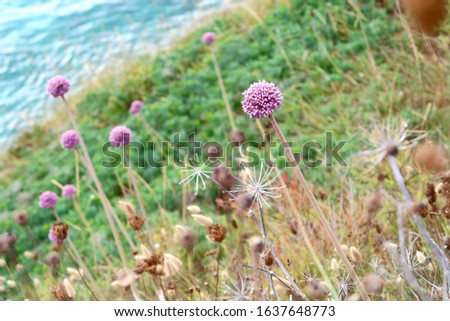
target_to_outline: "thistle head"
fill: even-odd
[[[60,141],[61,146],[65,149],[72,149],[79,145],[79,136],[77,131],[73,130],[67,130],[69,131],[65,131],[61,136]]]
[[[29,214],[23,211],[19,211],[19,212],[14,213],[13,219],[16,224],[20,226],[26,226],[29,220]]]
[[[130,129],[124,126],[117,126],[112,129],[110,133],[109,140],[112,146],[117,147],[123,147],[127,145],[132,139],[132,133]]]
[[[263,80],[252,84],[247,90],[243,92],[244,99],[242,102],[242,106],[245,113],[246,113],[253,119],[261,118],[270,116],[275,110],[281,107],[282,103],[283,97],[280,90],[275,84]]]
[[[75,186],[71,184],[66,184],[68,185],[63,186],[62,191],[62,196],[68,198],[73,198],[75,196],[76,192],[76,188]]]
[[[210,32],[206,32],[202,37],[202,41],[203,43],[208,45],[212,44],[215,40],[216,39],[216,35],[214,33]]]
[[[56,204],[58,200],[58,197],[56,193],[49,191],[45,191],[40,195],[39,202],[41,208],[53,208]]]
[[[141,110],[143,106],[143,102],[139,100],[134,100],[131,104],[130,109],[130,113],[134,114],[134,115],[139,113]]]
[[[60,75],[58,75],[53,77],[48,81],[47,86],[47,90],[49,94],[56,98],[57,97],[62,96],[68,92],[70,88],[70,82],[64,77]]]

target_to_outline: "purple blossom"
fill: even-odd
[[[214,33],[211,32],[207,32],[203,35],[202,40],[203,43],[208,45],[213,43],[215,41],[216,37]]]
[[[45,208],[53,208],[56,204],[58,200],[58,197],[56,193],[50,191],[46,191],[41,194],[39,199],[40,207]]]
[[[64,241],[62,240],[57,238],[52,229],[51,227],[48,235],[49,240],[53,243],[58,244],[60,244]]]
[[[62,191],[62,195],[63,197],[72,198],[76,193],[76,188],[75,186],[71,184],[66,184],[68,185],[63,186]]]
[[[275,84],[263,80],[258,82],[253,83],[247,90],[243,92],[244,100],[242,101],[242,105],[244,112],[248,114],[252,119],[259,118],[267,117],[273,113],[277,109],[281,107],[282,103],[283,97],[279,89]]]
[[[73,130],[67,130],[69,131],[65,131],[61,136],[60,141],[62,147],[66,149],[72,149],[76,147],[79,143],[79,136],[77,131]]]
[[[109,140],[112,146],[117,147],[122,147],[128,144],[132,139],[132,133],[130,129],[124,126],[118,126],[114,128],[113,128],[110,133]]]
[[[132,114],[136,114],[140,112],[143,106],[143,102],[139,100],[134,100],[131,105],[130,107],[130,111]]]
[[[48,81],[47,86],[47,90],[49,94],[56,98],[65,94],[69,91],[70,86],[70,82],[64,77],[60,75],[58,75],[53,77]]]

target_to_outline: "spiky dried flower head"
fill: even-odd
[[[384,283],[381,277],[378,275],[374,273],[370,273],[364,277],[362,281],[364,286],[366,290],[369,294],[379,295],[383,291]]]
[[[213,43],[216,39],[216,35],[212,32],[207,32],[203,34],[202,38],[202,42],[205,44],[209,45]]]
[[[76,193],[77,191],[75,186],[71,184],[67,184],[63,186],[61,195],[63,196],[61,197],[72,198],[76,195]]]
[[[264,241],[261,237],[257,236],[254,236],[248,239],[248,241],[249,247],[252,252],[260,254],[263,253],[264,249]]]
[[[446,171],[449,167],[449,157],[443,146],[437,143],[428,142],[419,145],[415,150],[413,156],[414,164],[419,170],[427,173],[438,174]]]
[[[191,216],[195,221],[201,225],[206,227],[213,224],[213,223],[212,219],[203,215],[197,214],[192,214]]]
[[[80,138],[78,132],[74,130],[67,130],[62,134],[60,138],[60,142],[61,146],[65,149],[73,149],[78,146],[80,142]]]
[[[68,225],[62,222],[54,222],[51,227],[51,231],[52,231],[54,236],[58,239],[62,241],[66,239],[68,237],[69,227]]]
[[[175,240],[178,245],[186,249],[191,249],[197,242],[197,235],[191,228],[180,225],[176,225],[175,227],[176,231],[175,236]]]
[[[130,109],[130,113],[134,114],[134,115],[139,113],[141,110],[143,106],[143,102],[139,100],[134,100],[131,104]]]
[[[13,216],[13,219],[16,224],[23,227],[24,226],[26,226],[29,220],[29,216],[27,212],[23,211],[18,211],[20,212],[15,212]]]
[[[123,288],[121,289],[126,289],[131,286],[131,284],[135,281],[136,277],[134,272],[128,269],[121,269],[114,277],[114,281],[110,284],[114,287]]]
[[[56,193],[50,191],[46,191],[42,193],[39,198],[39,203],[41,208],[53,208],[56,204],[58,200],[58,197]]]
[[[349,251],[350,255],[350,257],[353,261],[357,263],[361,261],[362,259],[362,255],[360,251],[355,247],[351,246]]]
[[[44,259],[44,262],[51,267],[51,268],[56,269],[58,268],[61,262],[61,258],[59,254],[56,252],[51,252],[47,254]]]
[[[416,27],[417,27],[422,31],[428,34],[431,34],[438,30],[446,20],[448,13],[448,0],[403,0],[404,7],[411,17]]]
[[[229,139],[234,145],[238,145],[239,146],[245,143],[246,139],[246,137],[244,133],[236,130],[234,131],[232,131],[229,135]]]
[[[258,82],[253,83],[247,90],[243,92],[244,100],[242,101],[242,105],[244,112],[248,114],[252,119],[262,118],[267,117],[273,113],[277,109],[281,107],[283,99],[281,92],[275,84],[263,80]]]
[[[182,170],[183,173],[188,173],[187,177],[180,181],[180,184],[186,183],[190,183],[191,181],[195,181],[194,194],[197,195],[199,190],[200,189],[205,190],[206,188],[206,182],[210,177],[210,175],[211,171],[207,170],[207,163],[205,163],[200,166],[192,166],[192,165],[188,163],[187,168]]]
[[[208,225],[206,228],[206,235],[208,239],[209,240],[214,243],[220,243],[225,239],[227,232],[225,226],[219,223],[215,223]]]
[[[127,218],[127,222],[130,227],[135,231],[139,231],[142,227],[145,221],[146,220],[142,217],[135,215],[128,215]]]
[[[117,147],[123,147],[130,143],[133,137],[131,130],[125,126],[120,125],[122,126],[117,126],[112,129],[109,136],[109,140],[112,146]]]
[[[186,208],[190,213],[195,214],[200,214],[201,212],[201,208],[199,206],[195,205],[190,205]]]
[[[47,92],[51,95],[56,98],[57,97],[62,96],[68,92],[70,88],[70,82],[64,77],[60,75],[56,75],[49,80],[47,84]]]

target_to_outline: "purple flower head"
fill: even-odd
[[[264,80],[257,82],[252,84],[247,90],[243,92],[244,100],[242,101],[242,105],[244,112],[248,114],[252,119],[259,118],[267,117],[273,113],[277,109],[281,107],[283,98],[281,92],[277,86]]]
[[[56,193],[49,191],[44,191],[40,196],[39,201],[40,207],[45,208],[53,208],[56,204],[58,200],[58,197]]]
[[[65,94],[69,91],[70,85],[69,81],[64,77],[60,75],[58,75],[53,77],[48,81],[47,86],[47,90],[49,94],[56,98]]]
[[[113,128],[110,133],[109,140],[112,146],[117,147],[122,147],[128,144],[132,139],[132,133],[130,129],[124,126],[118,126],[114,128]]]
[[[130,107],[130,111],[132,114],[136,114],[140,112],[143,106],[143,102],[139,100],[134,100],[131,105]]]
[[[60,244],[64,241],[59,239],[58,239],[54,233],[52,229],[51,227],[48,235],[49,240],[53,243],[58,244]]]
[[[202,42],[205,44],[209,45],[213,43],[215,41],[216,37],[214,33],[210,32],[206,32],[203,36],[202,38]]]
[[[66,149],[72,149],[76,147],[79,143],[79,136],[77,131],[73,130],[67,130],[69,131],[65,131],[61,136],[60,141],[62,147]]]
[[[62,191],[62,195],[63,197],[72,198],[76,193],[76,188],[75,186],[71,184],[66,184],[68,185],[63,186]]]

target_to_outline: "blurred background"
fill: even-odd
[[[63,74],[74,83],[93,77],[106,67],[114,64],[118,59],[123,60],[136,54],[151,53],[172,39],[182,36],[194,21],[200,21],[203,16],[226,5],[228,0],[43,0],[1,0],[0,5],[0,145],[3,150],[18,131],[39,119],[52,101],[45,91],[46,81],[55,74]]]

